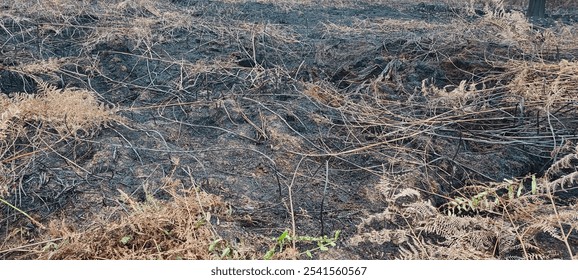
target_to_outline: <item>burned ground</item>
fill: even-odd
[[[108,1],[20,1],[3,5],[0,15],[1,162],[1,258],[97,259],[102,258],[261,258],[279,243],[273,240],[288,230],[296,248],[271,255],[275,258],[306,258],[309,251],[316,258],[354,259],[573,258],[578,247],[575,187],[577,59],[575,15],[563,9],[538,22],[528,23],[517,5],[458,5],[450,1],[431,4],[408,1],[202,1]],[[340,232],[333,248],[330,238]]]

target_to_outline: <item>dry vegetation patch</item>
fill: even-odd
[[[576,166],[578,57],[575,7],[571,1],[549,1],[549,18],[527,22],[520,1],[318,1],[163,1],[141,0],[109,1],[20,1],[6,2],[0,12],[0,128],[0,254],[1,258],[84,259],[235,259],[257,258],[474,259],[535,259],[574,258],[578,249],[576,203]]]
[[[150,197],[144,202],[135,202],[126,193],[121,195],[125,202],[130,214],[117,220],[103,220],[96,217],[96,221],[86,230],[74,230],[64,221],[53,221],[48,227],[47,237],[59,240],[44,244],[43,250],[24,257],[29,258],[54,259],[195,259],[207,259],[248,258],[249,255],[238,248],[234,248],[224,240],[220,239],[212,223],[227,216],[229,209],[221,199],[193,188],[189,190],[179,191],[173,190],[172,202],[160,201]]]

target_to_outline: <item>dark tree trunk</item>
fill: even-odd
[[[543,18],[545,15],[545,1],[547,0],[529,0],[529,4],[527,14],[528,17],[532,17]]]

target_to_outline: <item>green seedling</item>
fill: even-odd
[[[447,203],[447,208],[446,213],[451,216],[452,215],[459,214],[463,211],[492,211],[498,207],[504,206],[503,204],[523,197],[528,194],[523,193],[524,189],[524,185],[523,181],[516,183],[512,180],[505,180],[506,184],[498,189],[507,190],[507,194],[502,195],[498,195],[499,191],[496,189],[487,189],[471,197],[456,197]],[[531,189],[531,195],[536,195],[538,192],[538,186],[536,176],[532,174]]]
[[[124,245],[126,245],[133,239],[132,236],[128,235],[127,236],[123,236],[120,240],[120,242]]]
[[[330,247],[335,247],[340,234],[339,230],[334,233],[334,235],[331,239],[326,236],[320,237],[314,237],[302,236],[297,238],[298,241],[315,242],[317,246],[318,247],[312,248],[314,249],[307,250],[300,254],[304,254],[310,258],[312,258],[312,252],[317,251],[315,250],[324,251],[328,251]]]
[[[225,259],[229,257],[234,257],[238,252],[236,251],[228,245],[226,241],[221,238],[217,238],[219,239],[213,240],[209,246],[209,252],[216,254],[218,254],[221,259]]]
[[[290,243],[291,242],[291,238],[289,235],[289,231],[285,230],[280,236],[274,239],[275,241],[276,239],[276,244],[271,248],[267,251],[263,258],[266,260],[270,260],[275,253],[277,249],[277,247],[279,248],[279,252],[282,252],[284,247],[286,243]]]
[[[296,242],[301,243],[311,244],[312,243],[317,246],[313,248],[300,253],[300,255],[305,255],[311,259],[314,251],[328,251],[330,247],[335,247],[340,234],[339,230],[334,233],[334,236],[330,238],[326,236],[321,237],[301,236],[296,236],[295,239]],[[270,260],[278,250],[279,253],[283,252],[284,248],[287,244],[291,243],[293,239],[289,234],[289,230],[285,230],[279,237],[272,239],[276,241],[276,243],[274,246],[267,251],[263,258],[266,260]]]

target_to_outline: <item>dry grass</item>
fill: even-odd
[[[26,165],[32,162],[37,154],[52,150],[60,141],[72,137],[89,137],[99,129],[113,122],[123,121],[122,119],[114,114],[114,110],[109,108],[97,100],[92,92],[83,89],[71,88],[62,90],[50,85],[39,82],[40,90],[35,94],[15,94],[10,98],[1,95],[2,111],[0,117],[0,149],[2,153],[2,167],[5,181],[0,188],[0,195],[4,196],[16,190],[8,188],[17,177],[19,166],[14,166],[15,162],[22,160],[21,164]]]
[[[330,255],[315,253],[314,258],[478,259],[569,259],[577,256],[576,171],[578,57],[576,24],[550,21],[546,26],[527,22],[523,15],[526,1],[436,1],[420,4],[414,1],[200,1],[195,6],[186,1],[154,1],[150,0],[96,1],[53,0],[49,1],[4,1],[0,17],[0,38],[4,39],[0,68],[1,88],[10,94],[0,94],[0,223],[0,257],[18,259],[260,259],[285,229],[291,229],[292,245],[272,258],[301,258],[317,244],[297,243],[297,236],[332,235],[329,231],[344,230],[344,237]],[[549,12],[560,16],[576,8],[574,1],[548,1]]]
[[[234,259],[255,258],[253,253],[245,251],[240,247],[220,238],[215,228],[226,221],[230,210],[219,197],[205,193],[197,188],[184,190],[181,182],[173,181],[164,188],[171,188],[171,202],[157,200],[151,196],[145,202],[137,203],[125,193],[121,193],[121,199],[129,213],[110,213],[119,218],[103,220],[101,215],[95,215],[94,220],[88,228],[78,230],[74,223],[65,219],[51,221],[42,242],[30,245],[13,248],[0,253],[14,255],[22,259],[166,259],[170,260],[181,259]],[[18,242],[19,236],[13,232],[6,240]]]

